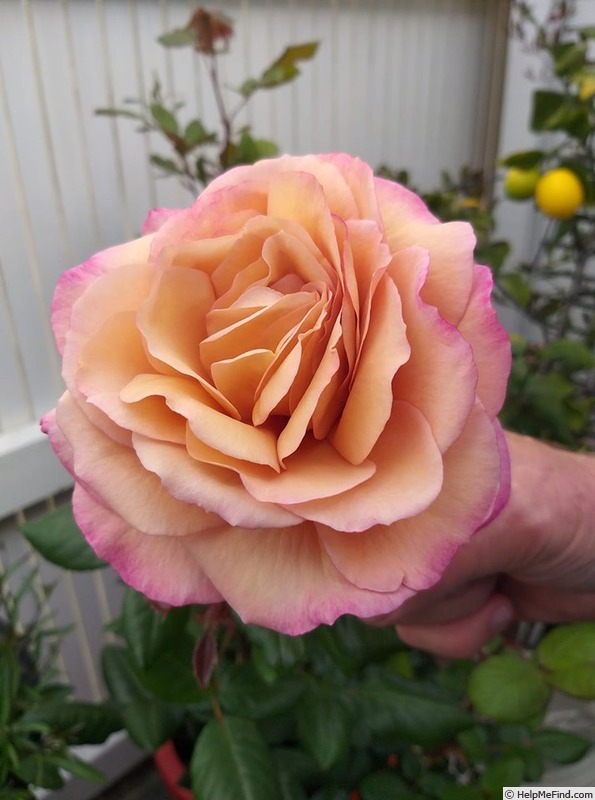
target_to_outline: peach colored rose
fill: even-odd
[[[214,181],[189,209],[152,211],[142,238],[99,253],[61,278],[53,304],[53,326],[62,357],[66,392],[42,423],[59,457],[75,477],[74,510],[79,525],[95,551],[113,565],[125,581],[155,600],[177,605],[227,600],[243,619],[296,635],[347,613],[367,617],[388,612],[438,579],[453,555],[506,501],[509,480],[507,455],[496,416],[502,404],[510,359],[508,339],[490,306],[491,273],[473,262],[474,235],[467,223],[439,223],[415,194],[394,183],[376,178],[366,164],[345,154],[277,158],[232,170]]]

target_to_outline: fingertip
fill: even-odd
[[[471,614],[453,621],[431,625],[396,625],[397,633],[407,645],[448,658],[468,658],[474,655],[493,638],[504,631],[514,620],[514,610],[510,601],[502,595],[492,595],[480,609]]]

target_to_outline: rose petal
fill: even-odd
[[[458,327],[461,333],[471,345],[474,359],[478,372],[477,395],[489,415],[495,417],[501,409],[506,395],[507,380],[511,364],[511,348],[508,334],[498,321],[496,312],[491,303],[491,295],[493,284],[492,272],[486,267],[477,266],[470,300]]]
[[[411,351],[406,335],[399,294],[391,280],[386,276],[378,285],[372,301],[370,329],[363,344],[355,375],[343,413],[331,440],[341,455],[353,464],[361,463],[367,457],[376,443],[391,415],[393,401],[392,380],[398,369],[408,360]]]
[[[192,376],[204,375],[199,352],[199,344],[206,336],[206,317],[215,297],[209,277],[201,271],[184,268],[162,270],[157,276],[147,298],[139,310],[137,320],[138,328],[144,337],[148,351],[163,364],[179,373]]]
[[[66,333],[69,332],[72,308],[81,295],[104,274],[118,267],[129,264],[142,264],[146,263],[153,236],[146,236],[139,239],[107,249],[95,255],[79,266],[63,273],[58,283],[53,297],[51,322],[59,352],[63,352]]]
[[[287,506],[294,512],[314,521],[323,523],[339,531],[360,532],[378,524],[388,525],[399,519],[419,514],[429,506],[441,491],[443,477],[442,459],[429,425],[419,411],[409,404],[399,402],[394,405],[392,416],[368,459],[376,466],[376,471],[370,479],[350,490],[321,501],[314,500],[307,503],[297,503]]]
[[[101,330],[85,342],[79,357],[79,367],[74,380],[80,391],[80,402],[87,416],[88,409],[94,407],[102,411],[105,419],[128,430],[133,430],[171,441],[185,441],[185,421],[167,407],[161,397],[145,395],[132,404],[123,401],[122,392],[138,375],[152,371],[136,324],[135,315],[131,312],[121,312],[108,319]],[[99,428],[122,444],[127,444],[131,440],[115,437],[111,428],[105,428],[103,421],[95,417],[91,419]]]
[[[358,206],[345,178],[336,166],[317,156],[310,155],[302,156],[285,156],[273,159],[265,159],[248,166],[239,166],[224,173],[211,182],[205,191],[209,194],[224,188],[231,188],[243,185],[245,181],[258,181],[265,187],[280,174],[295,171],[312,174],[322,187],[331,212],[344,219],[353,219],[358,217]]]
[[[172,496],[186,503],[193,504],[215,513],[231,525],[240,525],[246,528],[290,526],[300,523],[301,519],[290,511],[269,503],[260,502],[247,492],[235,472],[200,462],[190,457],[186,449],[140,436],[135,434],[134,444],[137,455],[145,468],[158,474],[162,484]]]
[[[420,245],[430,253],[428,276],[422,294],[424,301],[435,306],[449,323],[458,324],[468,303],[472,287],[474,270],[473,253],[476,239],[469,223],[459,222],[441,223],[431,214],[418,197],[408,190],[391,181],[378,179],[376,183],[381,214],[384,222],[387,242],[394,253],[406,247]]]
[[[268,191],[267,215],[290,220],[299,224],[310,236],[318,248],[330,262],[338,267],[339,255],[334,232],[334,227],[326,196],[321,185],[313,175],[301,172],[281,172],[272,179]]]
[[[403,583],[416,591],[428,588],[438,580],[458,548],[470,538],[483,523],[499,491],[499,479],[501,464],[497,443],[496,429],[483,409],[479,405],[474,408],[463,434],[444,457],[444,481],[441,492],[433,503],[422,513],[396,522],[387,528],[378,526],[358,535],[347,535],[319,526],[321,540],[338,570],[349,580],[359,587],[381,591],[393,591]]]
[[[353,465],[344,460],[328,442],[318,442],[311,436],[307,436],[297,451],[286,459],[285,468],[278,475],[242,474],[241,478],[249,493],[261,501],[283,504],[299,504],[310,499],[325,498],[341,493],[368,480],[375,473],[375,466],[370,460],[358,465]]]
[[[180,213],[181,209],[160,208],[156,208],[150,210],[142,226],[141,232],[144,235],[150,234],[155,232],[167,221]]]
[[[155,395],[165,397],[168,407],[188,421],[188,425],[197,438],[212,447],[234,458],[246,460],[253,463],[264,464],[278,471],[279,465],[276,449],[276,434],[265,426],[257,428],[229,416],[220,409],[210,396],[198,383],[182,377],[151,375],[139,375],[127,385],[121,394],[123,401],[131,403]]]
[[[157,476],[143,468],[134,451],[116,443],[92,426],[67,393],[61,399],[57,407],[55,422],[65,440],[73,451],[72,470],[78,483],[101,504],[107,507],[137,530],[147,534],[165,534],[173,536],[181,536],[208,528],[221,523],[217,517],[198,508],[181,502],[170,495],[162,486]]]
[[[403,306],[403,315],[407,328],[407,338],[411,347],[411,358],[398,370],[393,383],[394,397],[415,405],[429,422],[437,443],[443,453],[455,441],[462,431],[475,401],[477,381],[477,370],[470,345],[455,327],[446,322],[433,306],[427,304],[422,298],[428,256],[422,249],[412,247],[398,253],[395,257],[389,271],[399,289]]]
[[[97,555],[106,560],[115,568],[125,582],[151,599],[173,605],[185,605],[191,603],[215,603],[224,599],[205,575],[195,554],[194,536],[147,536],[137,531],[124,520],[99,504],[77,484],[73,496],[73,510],[77,523]]]
[[[362,617],[375,616],[395,609],[414,592],[403,586],[393,593],[387,594],[359,590],[340,576],[320,543],[314,527],[308,522],[292,528],[252,531],[236,527],[223,531],[202,534],[195,539],[200,550],[200,564],[213,583],[245,622],[261,625],[291,635],[303,634],[321,624],[332,624],[341,614],[352,614]]]

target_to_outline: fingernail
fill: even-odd
[[[499,604],[494,610],[490,622],[490,627],[493,634],[496,635],[501,633],[508,628],[514,619],[514,611],[510,604],[507,602]]]

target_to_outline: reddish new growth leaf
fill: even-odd
[[[213,673],[218,661],[218,653],[217,642],[214,634],[211,629],[207,629],[197,641],[195,645],[193,656],[193,664],[194,674],[201,689],[206,689],[209,685]]]
[[[227,47],[229,40],[233,35],[233,26],[231,20],[223,14],[210,12],[203,8],[198,8],[192,16],[188,24],[187,28],[192,31],[195,39],[195,49],[199,52],[207,54],[214,54],[216,51],[216,46],[218,42],[222,41],[224,47]]]

